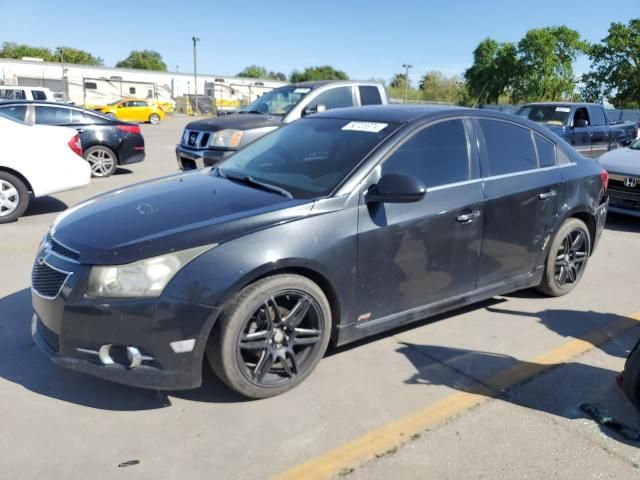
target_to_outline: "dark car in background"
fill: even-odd
[[[61,126],[75,128],[79,133],[83,151],[83,157],[91,164],[92,177],[107,177],[113,174],[118,166],[127,165],[144,161],[145,149],[144,139],[137,124],[122,121],[82,108],[56,103],[32,101],[8,101],[0,103],[0,111],[5,114],[28,124],[39,124]]]
[[[638,127],[634,122],[614,123],[610,121],[605,110],[602,105],[587,103],[552,102],[548,103],[535,103],[524,105],[518,110],[517,115],[543,125],[565,140],[581,154],[588,157],[596,158],[609,151],[629,144],[637,137]]]
[[[256,399],[281,394],[302,382],[313,370],[330,342],[339,345],[497,295],[534,286],[552,297],[569,293],[580,281],[604,227],[607,209],[607,172],[543,127],[515,116],[480,110],[445,107],[385,106],[333,110],[313,115],[281,128],[251,143],[218,166],[158,179],[96,197],[59,217],[43,241],[32,271],[33,332],[36,343],[56,364],[117,382],[154,389],[186,389],[201,386],[205,358],[222,381],[242,394]]]
[[[190,170],[215,165],[241,148],[262,136],[284,125],[294,122],[307,115],[330,109],[372,105],[388,105],[387,93],[382,83],[367,81],[309,81],[276,88],[264,94],[247,106],[232,114],[199,120],[188,123],[175,150],[180,170]]]

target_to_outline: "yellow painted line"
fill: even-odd
[[[409,441],[412,435],[441,424],[449,419],[483,403],[497,394],[483,385],[476,384],[467,391],[456,392],[432,404],[426,406],[400,419],[382,426],[310,460],[276,476],[275,480],[320,480],[332,478],[340,472],[356,467]],[[638,325],[640,318],[640,311],[602,328],[590,332],[580,338],[569,341],[554,349],[504,370],[489,378],[484,383],[497,390],[505,390],[537,375],[542,372],[578,356],[597,346],[606,342],[630,328]]]

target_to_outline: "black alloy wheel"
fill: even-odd
[[[212,367],[218,376],[234,390],[251,398],[263,398],[280,394],[299,384],[310,374],[324,354],[330,337],[331,316],[329,303],[321,289],[308,278],[295,275],[285,274],[266,278],[248,286],[227,304],[212,333],[207,349],[207,355]]]
[[[537,289],[550,296],[560,296],[570,292],[578,285],[586,268],[591,250],[591,240],[589,231],[584,222],[576,218],[569,218],[562,225],[557,232],[551,244],[547,258],[542,280]]]

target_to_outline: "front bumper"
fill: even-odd
[[[45,297],[32,286],[32,300],[34,313],[32,321],[32,333],[35,342],[52,361],[60,366],[115,382],[138,387],[167,390],[174,390],[195,388],[201,385],[203,360],[208,335],[219,313],[217,309],[169,297],[125,300],[88,299],[82,294],[85,290],[89,267],[69,261],[56,254],[40,254],[38,258],[43,258],[47,265],[70,274],[57,295]],[[143,361],[132,368],[131,358],[126,355],[126,347],[133,347],[142,354]],[[192,339],[196,341],[190,351],[176,352],[175,343]],[[99,353],[106,346],[111,362],[105,362]]]
[[[216,165],[236,151],[237,150],[225,150],[217,149],[197,150],[187,148],[180,144],[176,145],[176,156],[179,167],[182,170],[194,170]]]

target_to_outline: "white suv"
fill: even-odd
[[[12,85],[0,85],[0,101],[5,100],[26,100],[49,101],[53,102],[58,100],[54,97],[54,93],[48,88],[44,87],[11,86]]]

